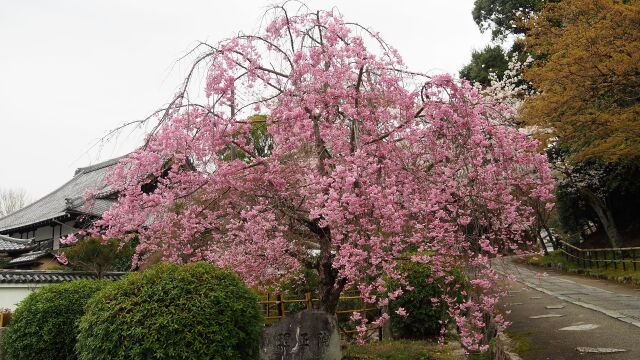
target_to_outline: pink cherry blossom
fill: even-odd
[[[54,254],[54,256],[58,262],[59,263],[62,265],[68,265],[69,261],[64,252],[62,252],[58,254]]]
[[[121,193],[118,201],[95,225],[92,234],[106,238],[139,239],[134,266],[155,253],[174,263],[206,261],[235,270],[251,287],[269,287],[299,276],[299,269],[309,266],[318,272],[321,309],[335,312],[339,295],[346,289],[357,289],[366,303],[383,304],[410,289],[398,263],[411,260],[431,266],[430,282],[439,277],[452,294],[436,300],[448,304],[467,349],[479,349],[486,312],[494,312],[500,295],[490,258],[530,246],[529,237],[536,216],[528,200],[551,203],[553,185],[545,156],[537,152],[537,143],[500,120],[513,109],[479,93],[472,85],[447,75],[429,76],[407,69],[396,51],[375,32],[347,22],[331,11],[288,13],[281,7],[275,7],[272,20],[254,35],[239,35],[211,46],[205,44],[183,88],[160,115],[144,146],[122,160],[107,182]],[[461,304],[456,299],[460,291],[446,274],[455,267],[464,269],[474,280],[470,294]],[[364,334],[367,324],[379,325],[389,317],[386,313],[374,322],[354,315],[361,323],[358,327]],[[199,93],[193,77],[206,72],[205,89]],[[255,138],[255,127],[263,124],[262,140]],[[417,254],[405,261],[407,253]]]
[[[64,245],[71,245],[77,243],[79,239],[78,238],[75,234],[70,234],[60,238],[60,243]]]

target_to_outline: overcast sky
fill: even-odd
[[[0,0],[0,181],[0,188],[22,188],[34,199],[44,196],[71,178],[75,169],[127,153],[140,143],[141,133],[123,134],[117,141],[101,146],[93,146],[107,131],[125,122],[143,118],[167,102],[175,92],[190,63],[176,61],[199,41],[215,42],[241,31],[248,32],[255,30],[263,12],[274,0],[184,0],[180,1],[140,0],[133,1],[117,0]],[[413,69],[431,73],[456,72],[469,60],[471,51],[486,46],[490,35],[480,33],[471,17],[473,0],[378,1],[374,0],[306,0],[312,9],[328,9],[335,6],[346,18],[377,30],[391,44],[397,48],[407,64]]]

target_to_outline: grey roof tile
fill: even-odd
[[[60,270],[16,270],[0,269],[0,283],[56,283],[75,280],[86,279],[96,279],[97,277],[95,273],[89,272],[67,272]],[[117,280],[128,273],[122,272],[108,272],[103,274],[102,278],[112,280]]]
[[[104,178],[118,162],[123,157],[119,157],[94,165],[77,169],[73,178],[59,188],[30,205],[0,219],[0,232],[4,232],[39,222],[57,218],[66,214],[70,211],[100,216],[115,201],[111,199],[97,199],[85,212],[83,196],[87,190],[96,189],[102,194],[114,193],[104,185]]]
[[[35,261],[51,253],[47,250],[42,250],[44,251],[39,251],[26,253],[12,259],[8,264],[10,265],[14,265],[30,263]]]
[[[38,245],[33,242],[33,239],[20,239],[14,238],[4,235],[0,235],[0,252],[25,251],[33,249]]]

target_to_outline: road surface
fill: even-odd
[[[640,291],[600,280],[562,274],[514,263],[512,257],[493,264],[498,270],[514,277],[506,282],[510,290],[505,302],[511,313],[506,317],[512,323],[507,332],[519,342],[521,348],[519,354],[524,360],[552,359],[556,360],[571,359],[640,359]],[[540,276],[541,271],[547,271],[547,276]],[[601,351],[620,351],[607,353]]]

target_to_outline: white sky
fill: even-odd
[[[122,123],[143,118],[170,100],[190,64],[176,61],[199,41],[215,42],[241,31],[248,32],[255,30],[263,12],[275,0],[240,0],[230,1],[200,0],[165,1],[85,0],[0,0],[0,165],[0,188],[24,188],[33,200],[45,195],[71,178],[75,169],[127,153],[139,143],[142,134],[122,135],[119,140],[103,147],[93,146],[101,136]],[[472,49],[483,48],[489,41],[489,34],[481,34],[471,18],[472,0],[365,0],[305,0],[311,9],[329,9],[336,6],[347,19],[377,30],[389,43],[397,48],[410,68],[431,73],[456,72],[469,60]]]

